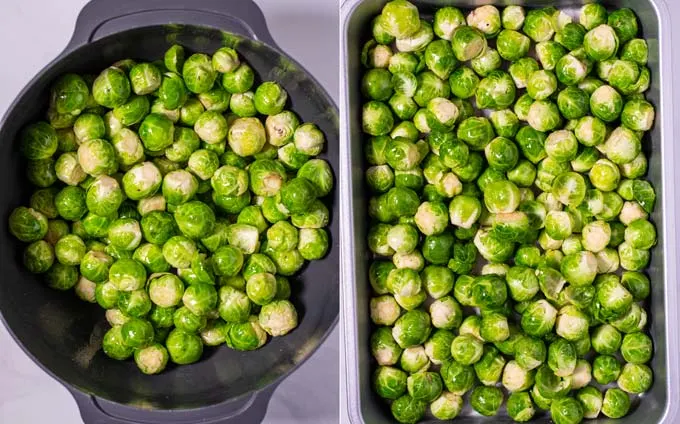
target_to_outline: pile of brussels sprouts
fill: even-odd
[[[315,157],[324,150],[325,136],[314,123],[301,123],[297,115],[286,109],[287,93],[276,81],[255,85],[256,73],[232,48],[222,47],[211,56],[197,52],[186,57],[183,47],[174,44],[161,61],[150,63],[121,60],[96,75],[63,74],[52,86],[47,120],[28,125],[20,135],[20,150],[27,161],[27,178],[36,188],[27,207],[17,207],[9,218],[9,231],[27,245],[22,259],[29,272],[43,274],[48,287],[64,291],[73,289],[80,300],[101,305],[112,328],[103,336],[103,353],[120,361],[133,357],[142,373],[159,374],[168,363],[189,364],[200,360],[204,347],[225,344],[230,348],[245,351],[261,348],[270,336],[284,336],[298,325],[297,311],[289,299],[291,292],[289,280],[309,261],[323,258],[329,249],[329,211],[321,199],[329,195],[334,181],[329,163]]]
[[[473,410],[484,416],[495,416],[504,402],[509,417],[518,422],[528,421],[539,411],[548,411],[556,424],[573,424],[602,415],[612,418],[624,417],[631,407],[631,396],[646,392],[652,384],[653,341],[645,332],[647,313],[643,306],[650,293],[650,281],[644,273],[657,238],[654,224],[649,221],[657,195],[645,176],[648,164],[642,148],[655,117],[655,108],[643,97],[650,84],[647,43],[639,37],[638,19],[629,8],[608,12],[600,4],[587,4],[575,19],[554,7],[526,10],[518,6],[481,6],[465,14],[455,7],[439,8],[430,22],[422,18],[413,3],[397,0],[388,2],[372,23],[372,36],[362,51],[363,130],[365,134],[366,182],[370,191],[368,248],[375,255],[368,272],[374,296],[370,302],[371,319],[376,326],[369,343],[377,365],[373,378],[374,391],[391,403],[391,412],[400,423],[416,423],[427,415],[446,421],[460,414],[466,396]]]

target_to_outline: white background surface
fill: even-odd
[[[70,39],[77,15],[87,0],[0,0],[0,40],[4,41],[3,56],[0,62],[0,116],[5,114],[6,109],[26,83],[40,70],[60,53]],[[262,9],[273,37],[282,49],[296,59],[324,85],[334,99],[338,100],[338,0],[255,0]],[[46,374],[26,356],[9,335],[4,327],[0,324],[0,423],[16,424],[61,423],[76,424],[82,422],[75,403],[65,388]],[[273,424],[312,423],[316,424],[337,423],[339,412],[338,390],[339,384],[339,333],[337,328],[316,354],[278,387],[271,401],[264,422]]]

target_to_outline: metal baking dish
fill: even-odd
[[[606,7],[629,7],[639,15],[644,37],[648,40],[650,49],[649,63],[653,82],[646,96],[657,108],[655,127],[646,138],[645,150],[649,157],[649,179],[657,190],[657,205],[652,217],[658,229],[659,243],[653,250],[649,272],[652,282],[651,309],[649,331],[655,342],[656,354],[651,364],[656,379],[651,390],[644,395],[628,415],[616,423],[680,423],[680,369],[678,335],[677,263],[679,256],[676,243],[680,240],[676,200],[680,197],[678,163],[680,152],[673,145],[673,102],[670,12],[663,0],[604,0]],[[341,164],[342,268],[342,289],[346,370],[346,387],[348,415],[353,423],[381,424],[394,421],[385,402],[372,392],[371,377],[374,366],[369,348],[371,325],[368,305],[371,293],[367,275],[370,255],[366,243],[368,226],[367,199],[364,182],[363,135],[361,131],[361,112],[360,81],[362,73],[360,54],[363,45],[370,35],[370,21],[382,10],[385,0],[345,0],[341,6],[342,71],[341,80],[344,88],[341,101],[342,120],[340,156],[344,159]],[[481,1],[477,0],[411,0],[426,15],[438,6],[453,5],[465,10],[485,4],[518,4],[528,7],[556,6],[576,13],[584,0]],[[475,414],[466,406],[456,423],[512,422],[507,416],[486,418]],[[615,422],[602,416],[594,423]],[[537,418],[534,422],[549,422],[547,416]]]

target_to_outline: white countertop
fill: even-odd
[[[0,2],[0,37],[5,43],[0,71],[0,116],[4,115],[6,109],[25,84],[40,70],[63,50],[71,36],[77,15],[87,0],[8,0]],[[282,49],[297,60],[324,85],[334,99],[338,100],[338,0],[255,0],[262,9],[273,37]],[[0,423],[31,424],[46,422],[75,424],[82,422],[75,402],[66,389],[46,374],[23,353],[2,325],[0,327]],[[337,328],[316,354],[278,387],[270,403],[264,423],[272,424],[337,423],[339,412],[338,388],[339,382],[339,332]]]

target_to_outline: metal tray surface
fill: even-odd
[[[649,43],[649,65],[652,75],[652,84],[645,97],[656,106],[656,123],[642,144],[649,159],[648,178],[657,190],[657,203],[652,218],[658,230],[658,244],[653,250],[648,272],[652,285],[648,330],[655,343],[655,355],[651,363],[655,379],[652,388],[635,402],[630,414],[618,421],[601,416],[592,423],[646,424],[659,423],[675,424],[680,422],[680,348],[678,340],[678,278],[677,263],[680,258],[677,247],[680,236],[676,199],[680,198],[680,171],[677,166],[680,156],[680,148],[673,146],[673,80],[670,13],[664,0],[611,0],[602,2],[608,8],[629,7],[639,16],[643,36]],[[361,70],[360,53],[363,45],[370,35],[370,22],[381,10],[387,0],[345,0],[341,5],[341,81],[343,89],[341,96],[341,184],[341,271],[346,370],[345,375],[348,415],[353,423],[379,424],[395,422],[385,402],[373,393],[371,379],[374,366],[369,347],[371,326],[368,307],[371,291],[367,276],[370,254],[365,241],[368,229],[367,200],[364,181],[363,136],[361,129],[361,116],[362,103],[360,91]],[[486,4],[506,5],[517,4],[529,7],[554,6],[576,14],[584,0],[504,0],[412,0],[425,16],[438,7],[453,5],[465,10]],[[482,417],[466,406],[455,422],[466,423],[511,423],[511,419],[502,413],[496,417]],[[546,423],[551,421],[546,414],[538,415],[532,422]],[[433,424],[439,420],[424,421]]]

